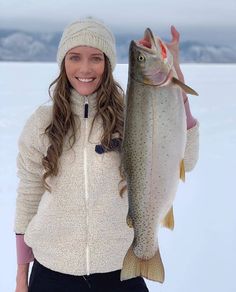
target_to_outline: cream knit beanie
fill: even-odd
[[[85,18],[72,23],[66,27],[62,35],[58,48],[57,57],[57,61],[60,68],[63,59],[68,51],[73,48],[79,46],[90,46],[98,49],[102,51],[108,58],[111,64],[112,70],[113,71],[115,67],[116,63],[116,54],[115,39],[113,33],[107,28],[103,22],[93,18]]]

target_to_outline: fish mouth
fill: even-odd
[[[133,42],[137,47],[142,49],[143,50],[148,52],[149,53],[156,53],[157,49],[157,44],[154,36],[150,28],[146,28],[145,33],[144,31],[144,36],[141,40],[133,41]]]

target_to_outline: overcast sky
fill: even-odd
[[[236,0],[164,0],[160,1],[156,0],[61,0],[20,0],[0,0],[0,28],[18,28],[26,30],[45,31],[62,31],[64,26],[80,17],[89,16],[93,16],[101,19],[111,27],[115,31],[140,31],[149,26],[158,34],[167,32],[172,23],[181,31],[185,32],[185,37],[200,35],[220,41],[220,39],[235,37],[236,25]]]

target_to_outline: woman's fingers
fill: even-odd
[[[180,34],[176,29],[174,25],[171,25],[171,32],[172,38],[171,43],[178,43],[180,38]]]
[[[174,25],[171,25],[171,29],[170,27],[171,33],[171,38],[172,36],[171,42],[167,43],[167,41],[165,44],[169,50],[172,55],[174,59],[174,63],[175,65],[179,63],[179,48],[180,34],[177,30]]]

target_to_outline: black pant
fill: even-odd
[[[106,273],[96,273],[88,275],[80,276],[76,276],[62,273],[51,270],[41,264],[35,259],[34,260],[29,281],[29,288],[28,292],[147,292],[149,291],[142,277],[138,277],[122,281],[120,281],[120,270],[118,270]]]

